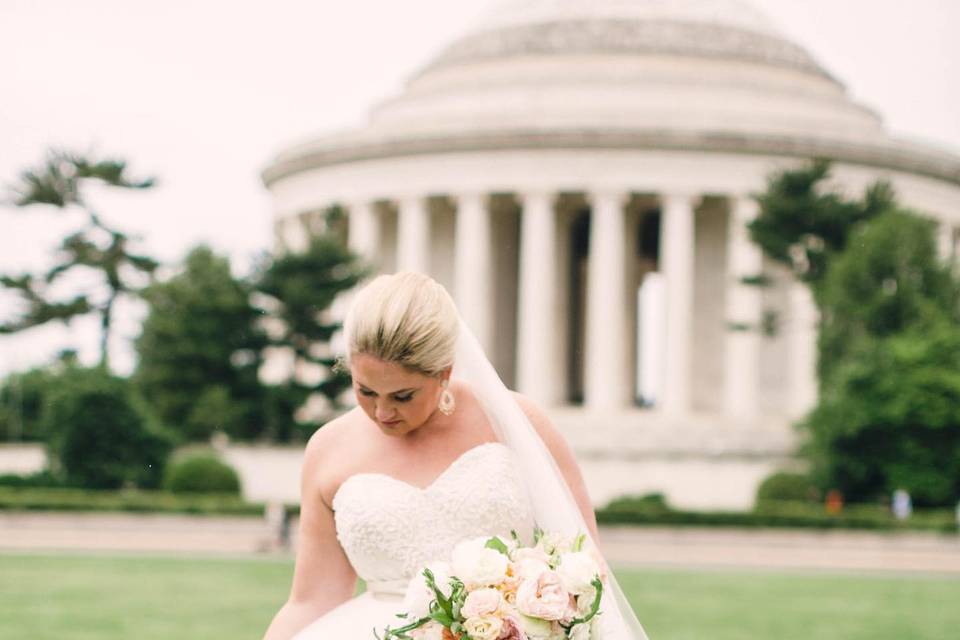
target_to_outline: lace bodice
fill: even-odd
[[[468,450],[458,458],[428,486],[422,489],[387,475],[376,473],[357,473],[342,483],[333,499],[333,505],[338,539],[358,575],[369,583],[392,584],[400,589],[425,564],[436,560],[449,561],[453,547],[465,538],[497,534],[508,537],[512,528],[526,540],[532,536],[533,514],[527,493],[517,470],[518,462],[509,448],[498,442],[482,444]]]

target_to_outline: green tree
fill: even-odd
[[[125,161],[115,159],[94,160],[78,154],[59,150],[50,152],[40,167],[23,171],[13,189],[11,201],[17,207],[48,205],[63,210],[78,207],[86,213],[87,225],[63,239],[59,247],[56,264],[41,277],[30,274],[0,275],[0,285],[17,292],[26,308],[18,317],[0,324],[0,333],[13,333],[53,321],[69,322],[74,317],[94,313],[100,315],[101,335],[100,342],[101,366],[108,367],[108,347],[115,304],[120,297],[136,293],[144,276],[151,277],[158,265],[153,258],[130,251],[131,238],[104,223],[85,197],[87,186],[94,182],[124,189],[145,189],[154,186],[153,179],[135,180],[128,176]],[[97,291],[85,291],[66,300],[55,300],[49,290],[67,274],[83,270],[92,270],[98,274],[103,286]]]
[[[858,340],[837,366],[830,383],[823,390],[817,407],[803,423],[809,438],[805,450],[812,463],[813,475],[820,487],[838,487],[851,501],[865,501],[887,496],[897,488],[907,489],[920,506],[952,506],[960,493],[960,333],[955,322],[933,304],[924,304],[916,322],[903,331],[872,340]]]
[[[271,332],[271,346],[290,350],[293,354],[296,368],[311,367],[323,372],[318,382],[306,382],[294,375],[286,384],[272,390],[271,401],[277,420],[282,412],[292,407],[302,407],[312,394],[321,394],[335,412],[340,408],[338,398],[350,383],[349,374],[335,368],[336,359],[328,350],[329,341],[341,327],[341,322],[329,316],[328,310],[338,295],[352,288],[369,273],[357,256],[348,249],[339,235],[332,229],[341,214],[339,208],[333,208],[327,214],[327,230],[311,236],[306,249],[301,252],[286,252],[274,257],[261,266],[255,285],[266,311],[275,322],[275,330]],[[275,427],[280,431],[276,435],[280,440],[287,437],[291,424],[284,425],[278,421]]]
[[[803,168],[771,175],[766,192],[757,197],[762,212],[749,227],[750,235],[767,256],[788,266],[797,278],[809,285],[820,314],[818,337],[819,404],[800,424],[807,436],[804,448],[820,488],[840,488],[852,501],[877,498],[900,486],[910,490],[920,504],[944,504],[956,499],[960,474],[957,461],[960,422],[949,407],[960,401],[960,329],[960,283],[937,255],[934,222],[899,207],[892,189],[885,182],[872,185],[859,200],[828,189],[829,163],[819,160]]]
[[[801,168],[774,173],[768,178],[766,190],[755,197],[761,207],[759,215],[747,225],[751,238],[771,259],[784,265],[799,279],[812,287],[815,299],[819,298],[820,285],[827,271],[831,258],[844,250],[855,227],[896,206],[893,190],[887,182],[877,182],[867,188],[862,199],[850,199],[825,187],[825,183],[830,177],[830,161],[819,159]]]
[[[70,485],[96,489],[114,489],[129,485],[146,488],[158,488],[163,475],[164,466],[173,444],[172,438],[153,424],[134,400],[127,380],[112,376],[99,366],[93,369],[70,368],[59,377],[57,387],[51,391],[42,416],[43,428],[49,434],[48,451],[53,473]]]
[[[901,210],[892,210],[854,228],[847,251],[835,256],[820,288],[819,377],[828,383],[831,373],[846,357],[847,353],[863,340],[869,342],[904,332],[933,312],[938,312],[949,318],[960,320],[960,287],[947,265],[938,259],[934,221]]]
[[[135,344],[138,360],[134,378],[137,389],[165,423],[187,439],[206,440],[214,430],[221,429],[236,439],[252,439],[263,431],[263,391],[258,378],[262,350],[267,344],[265,335],[259,325],[261,313],[251,305],[249,285],[233,276],[228,258],[217,256],[209,247],[201,246],[192,250],[185,259],[182,272],[166,281],[151,285],[143,294],[148,304],[148,313]]]

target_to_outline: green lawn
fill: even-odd
[[[155,557],[75,555],[23,555],[0,555],[0,639],[60,640],[179,639],[259,639],[286,594],[293,569],[289,560],[163,558]],[[745,639],[782,640],[939,640],[956,637],[960,622],[960,580],[934,577],[909,578],[771,573],[707,572],[654,570],[620,572],[622,583],[653,640],[724,640]]]

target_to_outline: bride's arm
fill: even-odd
[[[337,540],[332,509],[324,501],[320,489],[324,482],[324,458],[330,456],[331,423],[317,431],[306,446],[301,481],[301,507],[298,534],[298,546],[292,587],[287,601],[275,616],[263,640],[287,640],[311,622],[353,595],[357,577]]]
[[[592,502],[589,497],[581,471],[571,448],[561,433],[555,428],[546,415],[533,401],[519,393],[514,392],[513,395],[531,423],[538,433],[552,455],[570,490],[580,510],[594,540],[599,542],[595,514]]]

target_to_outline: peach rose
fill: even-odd
[[[559,576],[555,571],[542,571],[538,576],[524,579],[517,592],[516,603],[518,610],[525,615],[546,620],[559,620],[567,618],[571,615],[571,596],[564,587]]]
[[[470,592],[465,599],[461,612],[465,618],[470,618],[479,617],[495,613],[500,607],[502,599],[500,592],[492,588],[483,588]]]

